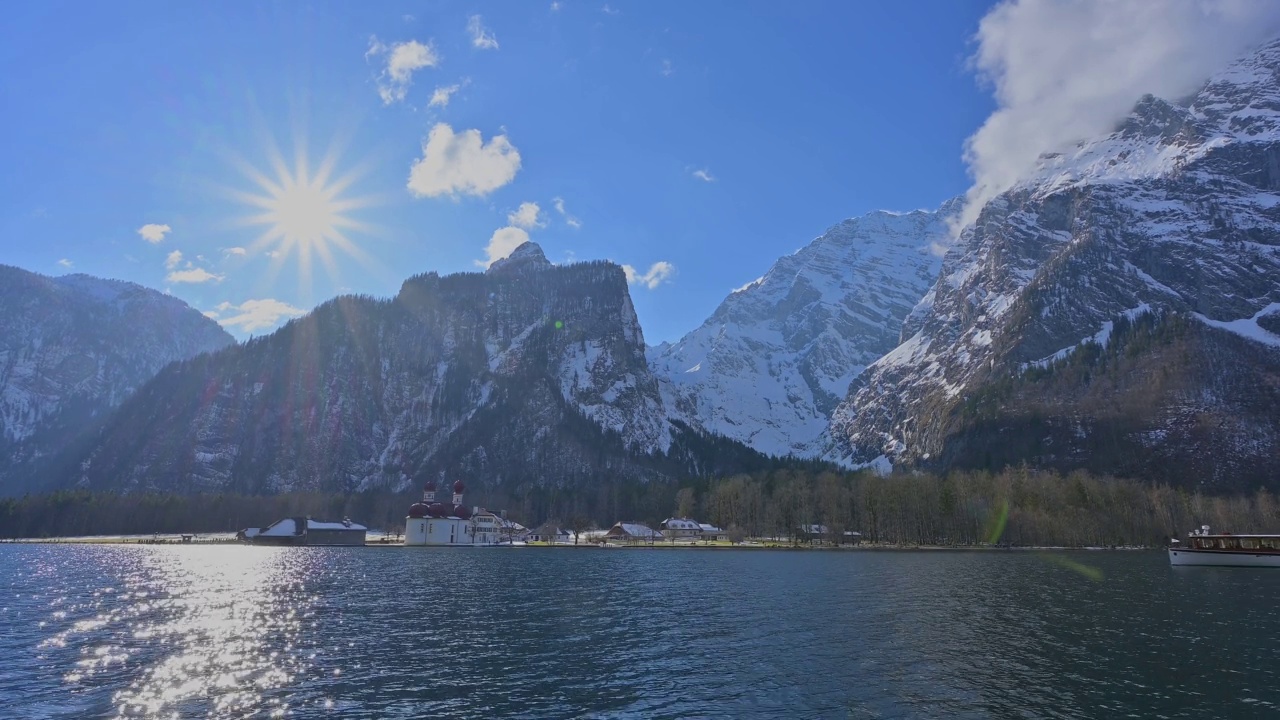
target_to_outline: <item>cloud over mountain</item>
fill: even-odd
[[[1166,98],[1179,98],[1195,90],[1211,73],[1280,30],[1280,3],[1237,0],[1156,3],[1091,0],[1004,0],[983,18],[975,38],[978,48],[970,62],[981,80],[991,86],[998,108],[967,141],[964,155],[974,181],[960,225],[972,221],[983,203],[1014,184],[1034,168],[1040,154],[1064,150],[1081,139],[1106,133],[1131,110],[1136,99],[1147,93]]]

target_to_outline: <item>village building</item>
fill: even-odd
[[[464,484],[459,480],[452,485],[453,493],[450,503],[438,502],[436,496],[437,489],[435,482],[428,482],[424,488],[422,501],[412,505],[406,518],[404,546],[459,546],[492,545],[522,542],[528,531],[525,527],[504,517],[505,513],[493,512],[479,507],[469,508],[463,505]]]
[[[800,540],[811,543],[824,541],[831,542],[835,540],[828,526],[820,524],[801,525],[797,530],[797,536]],[[842,531],[838,539],[840,545],[853,544],[859,544],[862,538],[861,533],[853,531]]]
[[[480,508],[472,517],[474,528],[474,544],[496,544],[500,538],[500,528],[501,518],[495,513]]]
[[[561,528],[552,528],[544,527],[529,532],[526,537],[527,541],[532,542],[539,542],[557,544],[569,544],[573,542],[573,534],[568,530]]]
[[[618,522],[603,534],[602,539],[613,541],[623,541],[631,543],[637,543],[642,542],[651,543],[662,538],[662,533],[654,530],[642,524]]]
[[[308,517],[295,517],[282,519],[264,528],[249,528],[239,532],[236,537],[243,542],[262,545],[310,546],[363,546],[366,540],[367,528],[346,519],[340,522],[319,521]]]
[[[712,524],[699,524],[700,532],[700,538],[706,541],[728,540],[728,536],[726,531]]]
[[[525,526],[504,517],[505,512],[497,513],[477,507],[473,515],[475,544],[481,545],[514,543],[527,541],[530,532]]]
[[[531,532],[528,528],[519,523],[504,517],[500,517],[499,532],[500,538],[500,542],[506,543],[517,542],[527,542]]]
[[[411,506],[406,520],[404,546],[455,546],[476,544],[474,532],[476,526],[472,521],[472,510],[462,504],[465,487],[461,480],[453,484],[452,502],[446,504],[436,500],[436,484],[432,481],[425,485],[422,501]]]
[[[701,527],[699,523],[693,520],[684,518],[668,518],[661,523],[660,527],[664,538],[669,540],[680,539],[697,539],[701,537]]]

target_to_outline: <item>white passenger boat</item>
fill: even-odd
[[[1168,551],[1171,565],[1258,567],[1280,567],[1280,535],[1211,533],[1208,525],[1189,533],[1184,544],[1174,538]]]

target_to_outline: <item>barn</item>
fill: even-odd
[[[322,521],[307,517],[294,517],[282,519],[264,528],[251,528],[241,531],[237,536],[244,542],[260,545],[310,546],[364,546],[366,539],[367,528],[346,519],[340,522]]]

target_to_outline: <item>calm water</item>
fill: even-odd
[[[0,545],[0,715],[7,717],[329,717],[356,718],[476,717],[789,717],[856,718],[965,717],[1280,717],[1280,571],[1170,568],[1163,553],[946,553],[491,549],[280,549],[231,546],[169,547]]]

